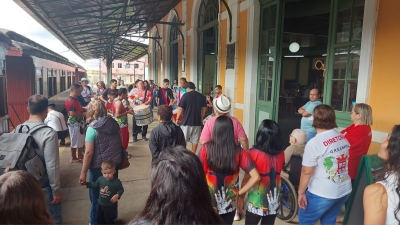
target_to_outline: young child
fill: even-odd
[[[114,220],[118,217],[117,210],[117,203],[124,191],[124,189],[121,182],[118,178],[114,178],[115,171],[115,163],[112,161],[104,161],[101,166],[101,169],[103,176],[98,178],[95,183],[89,182],[86,184],[87,188],[100,188],[100,193],[98,201],[97,216],[97,220],[98,224],[114,224]]]
[[[113,103],[115,99],[115,97],[114,92],[109,91],[107,94],[108,98],[108,100],[105,104],[108,113],[106,113],[110,116],[113,116]]]

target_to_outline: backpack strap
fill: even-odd
[[[19,127],[18,131],[16,132],[17,128],[15,131],[14,129],[14,133],[26,133],[31,135],[36,132],[36,131],[46,127],[52,129],[52,128],[44,124],[39,124],[31,128],[27,125],[21,124]],[[22,131],[23,127],[27,127],[28,131],[24,132]]]
[[[40,125],[37,125],[30,129],[27,133],[29,133],[31,135],[37,131],[43,128],[50,128],[52,130],[54,129],[48,126],[43,124],[38,124]],[[37,129],[34,129],[35,128]]]

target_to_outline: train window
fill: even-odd
[[[53,73],[52,81],[53,91],[53,95],[56,95],[57,93],[57,78]]]
[[[35,84],[36,94],[40,94],[41,96],[43,93],[43,82],[42,73],[42,69],[36,69],[35,80],[36,86]]]
[[[112,68],[114,68],[114,63],[112,63]]]
[[[5,68],[5,60],[0,59],[0,76],[5,76],[6,75]]]
[[[118,68],[122,68],[122,63],[118,63]]]
[[[72,83],[71,81],[72,79],[71,73],[69,70],[67,73],[67,78],[68,82],[67,80],[68,83],[67,88],[70,88]]]
[[[60,92],[62,92],[66,90],[66,80],[65,71],[62,70],[61,72],[60,79]]]
[[[53,82],[52,71],[51,69],[47,69],[47,81],[48,93],[48,97],[50,97],[54,95],[54,92],[53,87],[54,89]]]

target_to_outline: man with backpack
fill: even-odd
[[[47,201],[47,207],[49,214],[51,214],[56,224],[62,224],[61,207],[61,201],[62,199],[60,183],[60,168],[58,142],[57,132],[50,127],[46,126],[44,122],[48,112],[48,99],[40,95],[33,95],[28,100],[29,119],[22,124],[17,126],[14,131],[14,134],[19,133],[26,133],[31,135],[35,143],[31,149],[26,149],[27,151],[31,150],[35,152],[35,156],[30,159],[26,159],[26,162],[23,162],[25,169],[37,178],[41,186]],[[22,159],[18,159],[19,163]],[[20,170],[24,168],[16,168]]]

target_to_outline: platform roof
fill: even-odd
[[[112,60],[119,59],[127,61],[133,61],[147,54],[147,44],[139,42],[147,38],[148,32],[154,25],[158,23],[169,24],[173,26],[184,25],[180,23],[162,22],[163,17],[181,1],[179,0],[74,0],[13,0],[44,27],[75,53],[84,59],[102,58]]]

